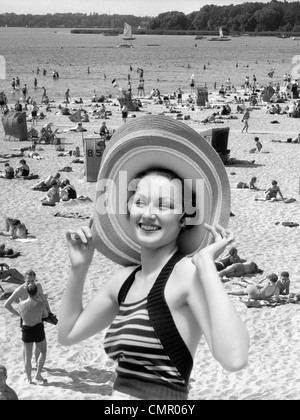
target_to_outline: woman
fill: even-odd
[[[51,187],[48,192],[46,196],[42,199],[41,200],[43,206],[55,206],[60,200],[60,196],[59,185],[58,181],[54,179],[51,184]]]
[[[22,159],[18,162],[22,165],[18,167],[17,168],[15,174],[16,177],[24,177],[29,175],[30,171],[29,167],[26,163],[26,160],[24,159]]]
[[[243,116],[242,121],[243,123],[244,121],[244,125],[242,129],[242,134],[244,131],[245,129],[246,133],[248,133],[249,125],[248,121],[250,117],[250,112],[249,108],[247,108]]]
[[[239,282],[238,284],[244,288],[236,291],[229,292],[227,294],[240,296],[247,295],[249,299],[256,300],[270,300],[271,297],[273,297],[277,300],[279,296],[279,289],[277,284],[278,276],[274,273],[273,273],[264,278],[259,282],[256,285],[245,282]],[[266,280],[268,281],[267,285],[259,284]]]
[[[72,199],[76,199],[77,197],[77,193],[75,188],[72,184],[71,186],[69,179],[66,179],[61,183],[60,188],[60,199],[63,201],[68,201]]]
[[[277,198],[278,193],[282,199],[283,201],[284,199],[284,198],[276,180],[273,180],[271,183],[271,187],[268,188],[265,192],[265,199],[268,200],[276,200]]]
[[[259,190],[259,188],[255,185],[257,181],[257,177],[252,177],[249,183],[249,186],[248,184],[244,182],[240,182],[237,184],[237,188],[242,189],[250,189]]]
[[[206,223],[194,223],[200,215],[190,205],[191,200],[197,203],[197,197],[189,196],[191,192],[183,183],[190,175],[190,164],[182,163],[181,168],[173,154],[188,156],[188,150],[182,151],[187,143],[199,144],[199,135],[183,124],[166,117],[146,116],[135,122],[129,123],[131,134],[128,139],[128,126],[117,131],[104,155],[97,192],[105,179],[108,160],[118,166],[121,159],[111,156],[120,144],[123,167],[129,175],[133,170],[128,190],[132,195],[123,194],[122,186],[118,191],[119,213],[114,215],[109,210],[109,220],[101,207],[101,194],[97,197],[93,223],[75,231],[67,231],[67,242],[71,265],[68,284],[61,303],[59,329],[59,342],[64,345],[70,345],[80,342],[110,326],[105,336],[104,347],[109,357],[118,362],[117,373],[112,398],[163,399],[188,399],[188,385],[194,357],[200,338],[204,335],[214,356],[224,368],[233,371],[239,370],[247,363],[249,340],[247,331],[234,308],[220,281],[214,264],[215,260],[233,240],[233,235],[219,225],[213,226]],[[125,266],[118,270],[83,310],[82,302],[84,282],[96,248]],[[217,166],[209,166],[220,171],[220,183],[224,182],[224,168],[215,151],[205,141],[203,147],[208,150],[208,154],[197,154],[194,159],[211,159]],[[224,187],[224,194],[214,191],[210,204],[219,197],[222,209],[226,206],[224,198],[227,194]],[[109,247],[115,236],[112,232],[115,226],[115,235],[122,230],[122,243],[117,240],[114,246]],[[167,154],[169,167],[148,167],[165,161]],[[112,170],[111,175],[124,178],[125,173]],[[191,243],[195,252],[192,258],[187,256]],[[118,243],[124,251],[114,255]],[[164,142],[156,130],[165,131]],[[213,220],[204,208],[205,220]],[[106,239],[105,232],[108,225],[111,233]],[[177,130],[178,146],[174,134],[173,129]],[[137,168],[146,166],[146,170],[139,172]],[[208,245],[210,235],[215,242]],[[116,216],[119,226],[111,220]],[[176,165],[181,175],[174,172]],[[145,150],[145,143],[151,150]],[[196,164],[195,171],[201,170]],[[132,159],[132,149],[135,155]]]
[[[25,224],[20,222],[20,220],[7,217],[5,220],[5,229],[4,231],[0,231],[0,235],[5,236],[11,237],[12,239],[21,238],[23,239],[28,237],[28,230],[25,225]]]

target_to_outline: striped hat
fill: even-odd
[[[202,195],[199,212],[199,223],[180,233],[178,240],[178,249],[186,255],[192,255],[210,243],[211,236],[204,227],[204,222],[213,225],[219,222],[225,229],[228,224],[230,213],[230,187],[226,171],[222,162],[214,148],[199,134],[184,123],[162,115],[146,115],[127,122],[116,131],[108,144],[102,157],[97,183],[92,232],[97,250],[112,261],[124,266],[140,264],[140,246],[135,240],[131,231],[127,212],[128,192],[128,184],[139,173],[151,168],[157,168],[170,170],[174,172],[183,180],[192,180],[192,189],[196,191],[198,185],[202,185]]]

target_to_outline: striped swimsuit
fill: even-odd
[[[114,385],[115,390],[143,399],[186,400],[188,395],[188,383],[193,363],[192,358],[176,327],[169,309],[165,300],[164,293],[165,286],[175,264],[184,256],[179,253],[175,253],[163,268],[148,295],[143,299],[133,303],[126,303],[125,298],[135,278],[136,273],[140,267],[133,271],[121,288],[119,294],[119,312],[107,332],[104,342],[104,348],[109,357],[118,362],[117,373],[117,378]]]

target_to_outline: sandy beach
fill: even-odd
[[[287,137],[295,137],[300,130],[300,119],[290,118],[286,115],[269,115],[265,103],[250,112],[249,133],[242,133],[242,114],[236,114],[236,104],[230,104],[235,119],[223,119],[217,124],[204,124],[200,122],[213,113],[212,109],[191,111],[185,106],[176,108],[184,115],[189,115],[191,119],[183,121],[200,133],[215,127],[230,127],[228,146],[232,156],[242,160],[255,161],[254,165],[236,165],[226,166],[231,188],[232,201],[231,210],[234,216],[230,218],[229,226],[235,234],[235,244],[242,258],[255,261],[264,274],[251,277],[258,280],[264,275],[274,272],[278,275],[284,270],[290,272],[291,292],[300,292],[300,276],[298,243],[300,227],[286,227],[281,222],[300,222],[299,202],[300,198],[300,144],[285,143]],[[78,195],[89,197],[92,201],[60,203],[53,207],[42,207],[40,200],[46,193],[32,190],[37,180],[10,180],[0,179],[1,199],[1,226],[6,216],[21,219],[35,238],[24,243],[0,236],[0,242],[22,253],[17,259],[0,259],[0,263],[5,263],[23,273],[30,268],[34,270],[47,295],[53,313],[57,315],[67,278],[68,259],[65,236],[67,230],[76,228],[88,223],[87,218],[92,214],[96,183],[87,183],[84,174],[84,163],[72,163],[73,156],[60,157],[55,145],[45,145],[41,143],[36,149],[43,158],[39,160],[24,156],[31,169],[31,173],[38,174],[41,180],[67,166],[73,167],[70,173],[61,172],[61,176],[69,179],[76,189]],[[203,338],[200,343],[196,356],[190,384],[190,400],[296,400],[300,398],[300,379],[299,362],[300,346],[299,315],[300,305],[290,303],[273,307],[249,308],[236,296],[231,296],[232,301],[248,328],[251,342],[248,366],[238,373],[227,373],[213,358]],[[8,312],[0,300],[0,364],[6,365],[8,372],[8,383],[16,392],[20,400],[98,400],[107,399],[112,389],[111,384],[114,377],[114,366],[103,351],[102,343],[104,332],[82,343],[71,347],[64,347],[57,343],[57,326],[45,324],[48,348],[44,374],[49,383],[42,385],[28,385],[25,378],[22,356],[22,343],[18,319]],[[86,133],[62,132],[76,125],[59,113],[58,102],[54,102],[50,112],[45,112],[46,118],[38,121],[38,130],[49,121],[60,130],[59,137],[64,139],[65,151],[73,150],[78,145],[83,158],[83,137],[94,136],[94,131],[99,131],[102,121],[91,116],[94,105],[89,98],[84,99],[83,107],[90,114],[90,122],[83,123]],[[84,298],[87,302],[108,279],[112,271],[119,267],[97,252],[91,266],[85,287]],[[238,181],[249,182],[253,175],[257,177],[257,186],[264,191],[276,179],[285,197],[297,199],[291,203],[259,201],[254,198],[263,198],[263,192],[236,188]],[[112,112],[106,122],[110,130],[116,129],[123,124],[120,108],[115,97],[105,107]],[[15,153],[21,148],[30,146],[32,142],[10,142],[4,140],[4,129],[0,124],[0,154]],[[146,113],[158,114],[164,112],[174,118],[177,114],[168,114],[164,105],[154,105],[152,100],[142,99],[143,106],[140,111],[131,113],[138,118]],[[254,136],[258,136],[263,146],[262,152],[253,154],[248,151],[255,147]],[[56,212],[77,212],[82,218],[55,217]],[[222,101],[217,94],[215,104],[221,105],[232,100],[233,95],[227,96]],[[238,287],[234,283],[235,278],[223,285],[228,291]],[[20,158],[10,158],[11,165],[16,168]],[[80,106],[76,104],[70,104],[68,108],[76,110]],[[4,170],[4,159],[0,159],[0,170]],[[283,140],[282,144],[271,140]]]

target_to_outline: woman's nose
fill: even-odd
[[[146,206],[143,209],[142,215],[144,218],[155,219],[156,215],[156,213],[152,206],[150,205]]]

